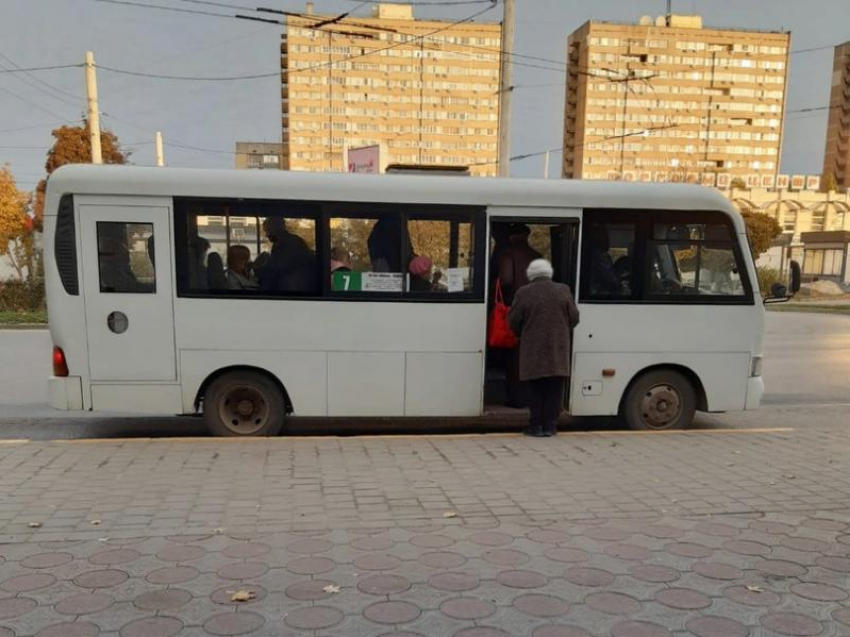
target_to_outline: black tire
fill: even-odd
[[[267,376],[258,372],[244,371],[225,373],[213,381],[205,390],[203,404],[203,416],[205,424],[212,435],[234,437],[277,436],[283,427],[286,414],[284,397],[278,386]]]
[[[654,370],[639,376],[629,389],[622,403],[621,414],[630,429],[660,431],[686,428],[691,424],[696,410],[696,391],[689,379],[682,374],[673,370]]]

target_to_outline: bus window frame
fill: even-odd
[[[373,302],[390,301],[401,302],[480,303],[484,302],[485,261],[481,252],[486,252],[486,207],[480,206],[405,203],[337,202],[322,203],[322,229],[326,251],[322,256],[324,284],[323,299],[335,301],[369,301]],[[409,261],[408,247],[409,243],[408,223],[410,219],[472,223],[472,290],[451,293],[441,291],[419,292],[405,290],[401,292],[335,291],[331,289],[330,262],[330,218],[375,219],[398,215],[402,226],[400,255],[403,264]],[[409,272],[404,271],[403,286],[408,287]]]
[[[485,303],[485,282],[487,222],[486,206],[375,202],[357,202],[313,200],[200,197],[173,197],[174,229],[175,298],[204,299],[248,299],[282,301],[325,301],[463,303]],[[321,283],[318,293],[288,292],[282,295],[240,290],[186,290],[185,275],[187,267],[185,246],[188,238],[190,206],[194,204],[219,208],[230,205],[230,216],[258,216],[254,214],[241,214],[243,210],[252,211],[267,205],[271,211],[276,207],[289,207],[298,213],[283,218],[314,219],[316,224],[316,257],[319,261],[319,272]],[[331,290],[330,254],[331,248],[330,218],[378,218],[397,214],[402,222],[402,263],[407,261],[408,220],[412,217],[416,220],[459,221],[472,223],[472,290],[461,292],[347,292]],[[306,214],[311,208],[315,214]]]
[[[585,208],[583,212],[584,230],[591,222],[612,220],[623,222],[634,221],[636,225],[634,264],[635,284],[630,297],[588,298],[588,281],[586,277],[590,270],[590,253],[585,248],[586,232],[582,232],[578,302],[585,304],[649,305],[755,305],[754,289],[740,243],[740,236],[736,231],[730,215],[722,210],[691,210],[604,208]],[[650,269],[648,263],[648,247],[652,244],[664,244],[670,241],[653,239],[654,225],[664,223],[677,223],[682,225],[703,224],[716,224],[720,222],[728,227],[730,239],[720,241],[689,239],[690,243],[711,248],[732,248],[744,294],[739,296],[702,294],[674,295],[650,294]]]

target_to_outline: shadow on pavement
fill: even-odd
[[[0,437],[39,440],[84,439],[155,438],[208,437],[208,433],[200,417],[164,417],[111,416],[107,417],[23,419],[0,419]],[[482,435],[494,433],[519,433],[527,424],[526,418],[520,411],[511,414],[473,418],[290,418],[282,436],[336,436],[340,437],[402,435]],[[626,430],[625,426],[615,417],[566,417],[561,420],[560,432],[609,432]],[[691,429],[718,429],[718,423],[700,419],[699,415]]]

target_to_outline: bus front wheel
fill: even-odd
[[[681,429],[689,426],[695,414],[697,398],[695,389],[687,377],[675,370],[654,370],[641,375],[629,389],[622,406],[622,416],[630,428],[637,430],[660,430]]]
[[[260,373],[248,371],[240,371],[227,373],[215,379],[204,392],[203,415],[205,423],[211,434],[218,436],[275,436],[281,431],[286,413],[284,399],[281,391],[270,378]]]

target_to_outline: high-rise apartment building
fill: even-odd
[[[500,46],[501,28],[499,24],[468,22],[454,23],[414,19],[411,5],[376,4],[373,18],[348,18],[323,25],[319,24],[334,16],[289,17],[281,48],[283,169],[319,171],[344,171],[344,148],[384,144],[393,162],[402,164],[470,166],[472,175],[493,175],[497,173]]]
[[[823,175],[826,181],[831,174],[838,189],[843,190],[850,187],[850,41],[835,48],[829,113],[827,131],[827,136]]]
[[[235,159],[235,167],[238,169],[281,169],[283,148],[280,143],[260,142],[236,142]]]
[[[638,25],[588,21],[568,38],[568,70],[563,171],[565,177],[641,181],[680,181],[727,187],[732,179],[742,178],[749,187],[772,187],[779,168],[790,39],[789,33],[704,28],[700,17],[673,15],[656,19],[643,18]]]

